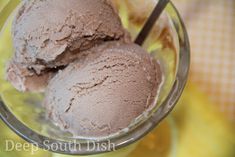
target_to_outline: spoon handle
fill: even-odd
[[[142,45],[149,34],[153,26],[158,19],[165,8],[169,2],[171,0],[159,0],[159,1],[151,14],[141,31],[138,35],[135,41],[135,43],[141,46]]]

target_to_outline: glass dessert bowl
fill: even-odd
[[[145,112],[136,119],[133,122],[128,128],[110,136],[96,138],[82,137],[74,137],[69,133],[61,130],[46,118],[44,109],[41,105],[43,98],[43,94],[33,93],[21,93],[16,90],[7,82],[1,77],[1,87],[0,85],[1,99],[1,106],[0,110],[2,120],[14,131],[20,136],[26,140],[36,145],[41,148],[58,153],[69,154],[87,155],[107,152],[125,147],[135,142],[146,135],[149,132],[163,119],[168,115],[175,105],[181,94],[186,83],[189,67],[190,57],[188,37],[183,23],[177,11],[171,2],[169,4],[154,27],[143,47],[146,50],[160,62],[164,77],[160,91],[156,97],[158,98],[154,108],[147,112]],[[130,33],[133,41],[143,26],[146,20],[157,2],[150,0],[146,2],[138,0],[127,0],[123,1],[113,0],[113,3],[117,9],[122,20],[123,25]],[[7,52],[4,56],[4,60],[1,64],[3,74],[5,64],[9,59],[13,52],[13,48],[11,40],[11,25],[14,14],[12,14],[1,31],[2,36],[6,36],[2,40],[7,43],[6,48]],[[107,149],[101,149],[101,145],[106,146]],[[88,149],[95,145],[96,147],[89,151]]]

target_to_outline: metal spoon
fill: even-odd
[[[155,23],[158,19],[165,8],[169,2],[171,0],[159,0],[159,1],[151,14],[141,31],[137,37],[135,41],[135,43],[141,46],[143,44],[150,32]]]

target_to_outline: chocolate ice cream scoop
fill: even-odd
[[[74,62],[65,69],[57,74],[50,82],[46,91],[44,105],[50,118],[63,130],[71,132],[74,136],[91,137],[97,137],[110,135],[128,127],[133,121],[145,111],[154,107],[156,98],[162,79],[162,75],[159,64],[147,52],[137,45],[133,44],[124,44],[120,42],[109,42],[89,50],[89,56],[84,60]]]
[[[43,72],[39,75],[36,75],[35,72],[29,69],[23,65],[15,62],[14,61],[10,61],[12,62],[9,62],[7,72],[7,79],[10,80],[11,80],[11,82],[16,89],[22,91],[36,91],[41,92],[45,89],[47,85],[49,80],[54,76],[54,72],[52,71],[47,71]]]
[[[23,65],[28,69],[32,69],[36,73],[33,75],[41,75],[44,71],[48,71],[48,69],[53,69],[66,66],[71,62],[79,58],[79,53],[105,41],[121,40],[125,40],[126,34],[119,17],[110,3],[105,0],[31,0],[29,1],[24,1],[19,9],[14,21],[12,33],[15,52],[13,60],[15,63]],[[16,86],[16,88],[23,90],[28,88],[26,87],[20,88]],[[14,84],[14,80],[8,79]]]

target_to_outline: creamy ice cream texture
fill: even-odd
[[[13,86],[17,88],[18,90],[23,91],[44,91],[44,89],[47,85],[49,80],[54,76],[54,71],[50,70],[51,71],[46,71],[40,74],[41,75],[34,74],[36,73],[32,70],[30,70],[25,66],[19,63],[17,63],[13,61],[12,61],[8,64],[7,71],[7,76],[8,80],[10,80]]]
[[[37,91],[38,88],[31,87],[26,83],[29,78],[31,82],[33,78],[48,78],[43,75],[51,69],[53,71],[62,67],[67,66],[70,62],[75,60],[80,57],[80,52],[89,49],[95,45],[106,41],[121,40],[125,40],[127,35],[121,24],[119,17],[110,3],[104,0],[32,0],[28,1],[25,1],[19,9],[14,21],[13,28],[13,41],[15,49],[14,59],[11,63],[19,66],[23,65],[23,67],[17,70],[24,69],[24,71],[30,70],[29,75],[21,76],[17,75],[12,77],[13,74],[19,74],[13,71],[8,79],[18,90],[25,91]],[[47,83],[48,79],[45,79],[43,84],[40,80],[42,85],[41,89],[43,89]],[[19,86],[13,78],[19,79],[21,83]],[[15,65],[9,65],[10,67]]]
[[[118,42],[110,42],[94,48],[90,50],[90,54],[85,60],[75,62],[70,65],[64,70],[58,73],[50,82],[46,94],[44,105],[49,113],[49,117],[59,126],[63,129],[70,132],[75,136],[91,137],[106,136],[119,131],[129,126],[131,122],[145,111],[154,105],[155,100],[161,80],[161,72],[159,64],[144,50],[140,47],[134,44],[125,44]]]
[[[14,55],[7,68],[7,78],[13,84],[15,88],[21,91],[43,91],[46,87],[45,98],[43,104],[50,119],[63,130],[68,131],[75,136],[94,137],[107,136],[126,128],[139,116],[145,111],[154,107],[156,98],[162,81],[162,76],[160,65],[144,50],[139,46],[130,42],[128,35],[123,27],[117,14],[111,4],[106,0],[32,0],[30,1],[25,1],[19,9],[14,22],[13,35],[13,39],[15,50]]]

